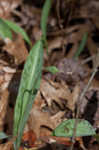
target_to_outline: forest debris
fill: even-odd
[[[28,124],[33,130],[36,134],[37,137],[40,137],[40,130],[41,126],[45,126],[53,129],[55,128],[54,121],[53,123],[50,119],[50,115],[46,112],[47,113],[43,112],[36,107],[33,107],[32,112],[31,110],[30,117],[28,123]]]
[[[16,69],[14,68],[10,68],[9,65],[8,67],[6,63],[6,65],[1,63],[3,62],[1,60],[0,69],[0,92],[6,89],[7,87],[8,89],[8,86],[13,76],[13,75],[16,71]]]
[[[77,104],[79,95],[80,93],[80,86],[78,85],[76,85],[73,91],[72,96],[73,97],[72,102],[69,102],[69,109],[70,107],[73,112],[74,112],[75,108],[75,104]]]
[[[23,38],[19,35],[17,35],[13,41],[9,40],[5,41],[6,43],[6,45],[2,48],[10,54],[10,55],[14,56],[15,60],[15,62],[17,65],[21,63],[26,60],[27,56],[28,56],[28,52],[25,46],[25,44]]]
[[[6,91],[3,91],[0,97],[0,131],[3,131],[5,120],[5,116],[7,112],[8,102],[8,98],[9,94],[8,90],[4,90]]]
[[[22,0],[0,0],[0,18],[7,19],[9,19],[12,11],[20,4],[21,4]]]
[[[54,39],[49,41],[48,44],[48,53],[50,54],[52,51],[53,50],[57,48],[60,48],[61,47],[63,38],[62,37],[58,37]],[[66,39],[65,42],[66,44]]]
[[[64,80],[66,82],[71,84],[71,85],[78,82],[78,81],[83,80],[86,76],[87,78],[87,74],[88,74],[86,69],[85,69],[76,61],[72,59],[68,59],[64,58],[65,59],[59,60],[61,61],[56,63],[58,64],[56,65],[59,70],[59,73],[57,73],[56,78],[56,79],[60,80]]]
[[[48,105],[49,106],[51,106],[51,104],[53,100],[60,104],[60,107],[62,105],[62,101],[61,100],[63,99],[68,100],[72,99],[71,93],[69,89],[67,88],[69,87],[64,84],[54,83],[54,81],[52,86],[52,83],[49,81],[45,81],[47,80],[42,79],[41,83],[40,90]]]
[[[56,115],[52,116],[51,115],[47,110],[46,114],[45,112],[43,112],[42,108],[42,104],[44,105],[45,102],[44,101],[40,95],[40,93],[39,91],[36,97],[35,102],[33,106],[32,111],[31,111],[29,119],[27,123],[24,131],[26,132],[27,131],[32,129],[35,133],[38,138],[42,135],[43,136],[50,135],[53,129],[56,128],[56,127],[59,123],[60,122],[63,120],[62,117],[63,115],[64,117],[65,111],[59,111]]]
[[[14,139],[11,139],[11,140],[7,142],[4,144],[0,144],[0,150],[13,150],[13,145]]]
[[[62,117],[64,116],[65,112],[66,111],[59,111],[59,112],[52,116],[51,115],[51,120],[54,122],[56,127],[63,121]]]

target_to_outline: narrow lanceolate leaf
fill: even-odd
[[[55,136],[66,137],[72,137],[73,135],[74,129],[75,119],[71,119],[64,121],[57,127],[56,128],[53,132],[54,137]],[[84,136],[88,136],[95,135],[95,133],[96,135],[95,130],[87,120],[85,120],[79,119],[78,122],[76,132],[76,137]]]
[[[0,132],[0,140],[8,138],[8,134],[7,136],[4,132]]]
[[[21,34],[26,42],[30,45],[31,45],[31,42],[26,32],[19,26],[11,21],[5,20],[4,19],[5,24],[9,26],[10,30],[11,29],[16,33],[17,33]]]
[[[17,138],[15,144],[16,149],[18,149],[20,145],[20,142],[24,127],[29,115],[30,110],[31,110],[34,99],[37,93],[37,91],[40,85],[41,74],[42,70],[43,58],[43,47],[42,42],[40,39],[34,46],[31,50],[26,62],[22,75],[20,85],[18,94],[15,107],[14,120],[14,124],[13,135],[18,137]]]
[[[88,33],[86,32],[83,37],[79,47],[78,48],[77,52],[75,53],[74,58],[77,59],[81,53],[83,51],[87,41],[88,35]]]
[[[46,43],[46,39],[47,27],[47,21],[51,7],[52,0],[45,0],[45,1],[42,12],[41,21],[41,28],[43,36],[44,43],[45,41]]]
[[[10,29],[8,25],[1,19],[0,20],[0,37],[3,39],[10,38],[8,39],[12,40],[12,34]]]

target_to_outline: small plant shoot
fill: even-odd
[[[50,67],[46,67],[45,70],[53,74],[57,74],[55,73],[59,72],[58,68],[54,66],[48,66]]]

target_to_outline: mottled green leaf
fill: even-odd
[[[8,25],[10,29],[11,29],[16,33],[20,33],[23,37],[26,42],[30,45],[31,45],[31,42],[26,32],[19,26],[13,22],[8,20],[4,20],[4,21],[6,24],[7,25]]]
[[[2,39],[9,38],[11,41],[12,39],[12,34],[10,29],[8,25],[0,18],[0,36]]]
[[[43,45],[41,40],[39,40],[33,47],[31,50],[26,62],[24,68],[21,79],[19,90],[17,98],[15,107],[14,120],[14,128],[13,135],[18,137],[17,138],[15,144],[15,148],[18,149],[20,144],[20,140],[23,132],[24,127],[29,115],[30,110],[31,110],[34,99],[37,93],[37,91],[40,85],[41,74],[42,70],[43,58]]]
[[[75,119],[70,119],[65,121],[64,121],[57,127],[56,128],[53,132],[54,137],[55,136],[66,137],[72,137],[74,132]],[[88,136],[95,135],[95,133],[96,135],[95,130],[87,120],[85,120],[79,119],[77,125],[76,133],[76,137],[84,136]]]

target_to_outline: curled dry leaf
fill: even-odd
[[[24,40],[22,39],[21,35],[17,35],[13,41],[12,41],[8,39],[5,41],[6,45],[2,48],[10,54],[10,55],[14,56],[15,60],[15,62],[17,65],[21,63],[26,60],[27,56],[28,56],[28,52],[25,46]]]
[[[72,99],[72,96],[70,90],[69,90],[67,85],[65,84],[55,83],[49,80],[50,81],[42,79],[41,83],[40,90],[48,105],[49,106],[51,106],[51,104],[53,100],[60,104],[60,107],[62,105],[61,100],[63,99],[68,100]]]

